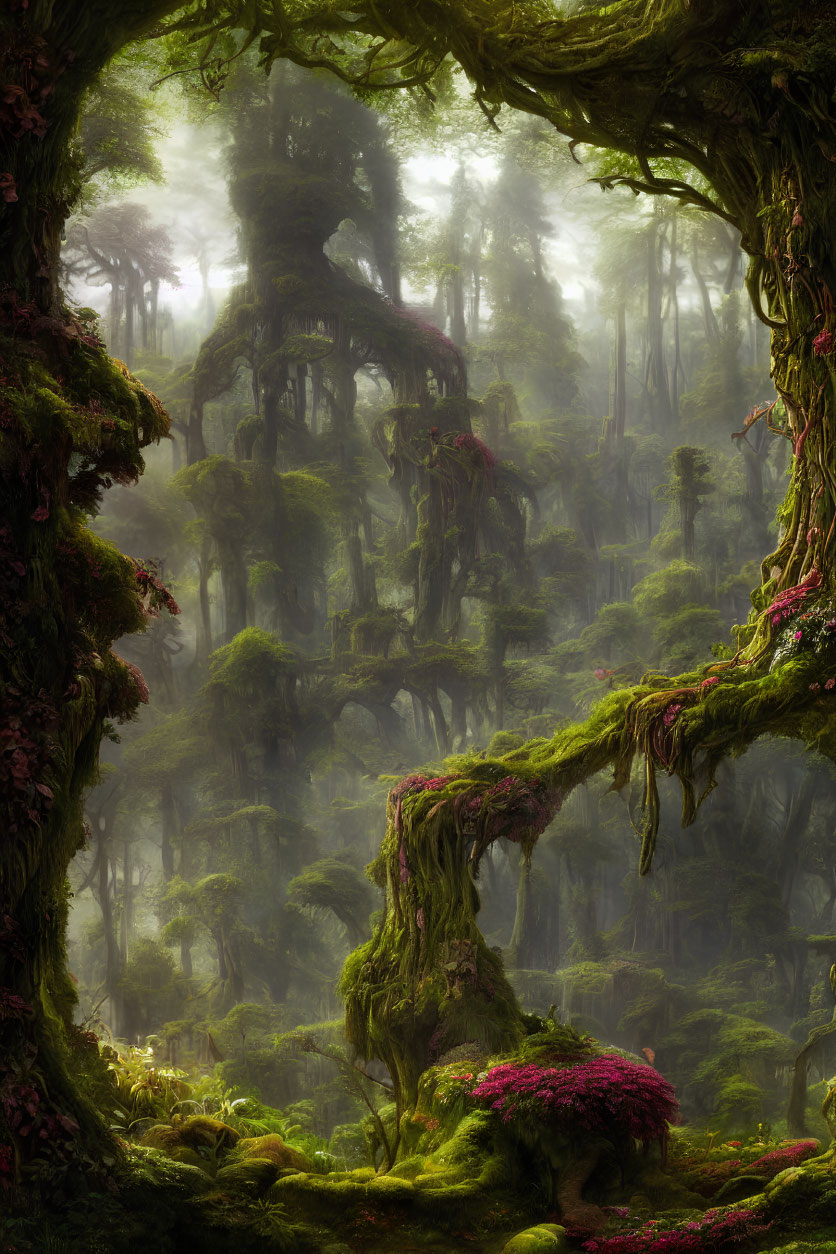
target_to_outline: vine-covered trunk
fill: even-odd
[[[158,594],[148,573],[91,533],[85,524],[107,482],[132,482],[142,471],[141,446],[164,435],[168,423],[158,402],[108,358],[97,340],[63,307],[58,285],[58,247],[78,168],[69,154],[83,92],[112,54],[169,5],[138,0],[127,15],[113,0],[95,0],[78,7],[34,0],[28,5],[5,6],[0,19],[0,72],[8,107],[0,123],[0,148],[7,192],[0,213],[0,494],[4,503],[0,538],[0,690],[4,837],[0,854],[0,1142],[12,1146],[16,1172],[32,1157],[47,1158],[55,1175],[78,1169],[80,1147],[100,1144],[107,1133],[77,1082],[89,1056],[72,1022],[75,992],[65,964],[66,871],[83,842],[82,789],[94,779],[104,720],[128,718],[147,694],[141,674],[110,651],[116,637],[144,627],[144,606]],[[102,849],[100,894],[107,903],[107,857]]]
[[[834,258],[836,254],[836,183],[830,170],[828,180],[815,178],[812,169],[775,169],[762,210],[763,252],[750,271],[749,283],[753,298],[760,303],[760,283],[768,301],[768,318],[772,328],[771,361],[775,388],[783,404],[784,416],[767,412],[763,417],[771,428],[782,430],[792,445],[791,482],[781,517],[784,532],[775,551],[762,562],[763,581],[778,592],[794,587],[814,571],[832,589],[834,578],[836,507],[836,319],[834,315]]]
[[[374,867],[376,880],[385,891],[385,914],[373,938],[350,956],[343,975],[348,1039],[365,1058],[380,1058],[389,1070],[401,1109],[415,1102],[420,1074],[450,1048],[466,1042],[491,1053],[513,1048],[522,1035],[522,1016],[497,954],[487,947],[475,921],[480,902],[473,876],[475,817],[481,806],[479,794],[460,792],[455,800],[461,822],[452,838],[447,820],[453,804],[438,792],[447,779],[429,780],[411,775],[389,795],[386,838]]]

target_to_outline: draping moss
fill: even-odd
[[[73,1051],[78,1043],[70,1025],[75,998],[64,966],[65,874],[67,863],[83,842],[81,791],[94,778],[99,740],[111,721],[128,719],[148,694],[142,674],[110,649],[117,636],[144,629],[148,612],[160,603],[177,612],[167,592],[147,570],[86,528],[86,515],[96,512],[102,493],[110,484],[135,482],[143,468],[141,447],[166,435],[168,421],[160,403],[76,321],[37,317],[32,308],[5,304],[0,312],[0,479],[5,521],[0,533],[0,694],[5,837],[0,862],[0,900],[8,928],[0,957],[0,985],[20,998],[19,1010],[2,1018],[2,1054],[15,1070],[4,1070],[4,1108],[31,1108],[25,1120],[3,1134],[15,1148],[15,1171],[32,1158],[35,1173],[48,1167],[57,1183],[72,1179],[80,1144],[102,1138],[103,1129],[83,1088],[69,1078],[90,1074],[91,1093],[102,1080],[91,1057]]]
[[[626,785],[638,759],[645,780],[638,820],[641,872],[650,870],[660,816],[656,774],[663,770],[681,782],[683,823],[693,822],[700,800],[711,790],[719,761],[743,752],[757,737],[769,733],[796,735],[827,753],[836,729],[836,654],[831,603],[812,579],[753,613],[752,644],[729,662],[715,664],[674,679],[654,673],[632,688],[615,688],[582,723],[560,729],[552,738],[531,741],[501,758],[466,755],[448,759],[441,776],[408,776],[390,792],[386,836],[371,873],[386,894],[385,912],[373,939],[349,957],[342,979],[349,1039],[365,1057],[378,1057],[388,1065],[401,1100],[412,1103],[421,1071],[444,1050],[471,1041],[493,1052],[515,1046],[523,1036],[520,1013],[496,954],[487,948],[477,927],[478,895],[475,881],[482,852],[499,837],[521,844],[526,857],[573,787],[609,765],[615,788]]]

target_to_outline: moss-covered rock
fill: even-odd
[[[244,1193],[250,1196],[259,1197],[264,1196],[277,1177],[278,1169],[275,1163],[268,1158],[249,1157],[231,1163],[220,1168],[215,1177],[216,1188]]]
[[[141,1139],[140,1145],[161,1150],[171,1157],[182,1158],[183,1149],[195,1152],[208,1151],[213,1154],[222,1153],[232,1148],[240,1138],[240,1134],[229,1125],[207,1116],[191,1116],[177,1126],[156,1125],[148,1130]]]
[[[527,1229],[511,1238],[502,1249],[501,1254],[559,1254],[567,1249],[565,1229],[557,1224],[542,1224]]]
[[[395,1199],[402,1200],[410,1200],[414,1193],[414,1184],[410,1181],[387,1175],[378,1175],[368,1183],[368,1196],[371,1201],[382,1199],[387,1201]]]
[[[202,1146],[215,1150],[231,1149],[239,1140],[241,1133],[222,1121],[205,1116],[190,1116],[177,1128],[184,1144],[196,1149]]]
[[[766,1177],[751,1175],[740,1175],[726,1182],[720,1189],[713,1200],[718,1204],[731,1204],[751,1197],[762,1191],[767,1182]]]
[[[149,1185],[152,1189],[168,1189],[182,1197],[198,1196],[207,1192],[212,1188],[212,1181],[208,1174],[194,1165],[174,1161],[160,1150],[149,1148],[131,1147],[128,1164],[131,1169],[131,1175],[125,1190],[127,1194],[140,1193]]]
[[[171,1157],[174,1152],[184,1148],[180,1132],[167,1124],[157,1124],[147,1130],[140,1140],[141,1146],[159,1150]]]
[[[277,1169],[292,1169],[302,1172],[311,1171],[311,1164],[305,1155],[287,1144],[279,1134],[270,1134],[265,1136],[241,1139],[237,1147],[237,1152],[242,1159],[257,1159],[270,1161]]]

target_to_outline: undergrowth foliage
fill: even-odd
[[[665,1228],[662,1221],[649,1220],[637,1231],[587,1239],[580,1247],[589,1254],[696,1254],[700,1251],[729,1249],[765,1235],[772,1225],[753,1209],[738,1208],[725,1211],[708,1210],[703,1218],[692,1220],[679,1227]]]

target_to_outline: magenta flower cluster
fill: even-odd
[[[807,1159],[819,1153],[819,1145],[817,1141],[811,1139],[780,1147],[771,1151],[749,1164],[742,1170],[741,1174],[752,1174],[772,1178],[780,1172],[787,1168],[797,1166]]]
[[[139,701],[144,704],[148,704],[150,697],[150,693],[147,684],[141,671],[136,665],[124,659],[119,658],[129,673],[133,682]]]
[[[411,323],[432,350],[448,357],[454,358],[457,364],[461,364],[461,353],[457,346],[437,327],[433,324],[421,319],[418,315],[402,306],[396,306],[389,302],[390,309],[396,316],[401,323]]]
[[[390,792],[390,800],[395,804],[411,795],[427,791],[438,791],[456,777],[452,775],[428,778],[420,774],[413,774],[403,778]]]
[[[651,1220],[634,1232],[617,1234],[609,1237],[590,1238],[580,1247],[589,1254],[696,1254],[708,1250],[725,1250],[767,1232],[770,1226],[755,1212],[746,1208],[726,1211],[708,1210],[701,1219],[688,1222],[679,1229],[660,1230],[658,1222]]]
[[[834,346],[832,334],[829,329],[825,328],[813,339],[813,351],[816,356],[822,356],[832,354]]]
[[[666,727],[670,727],[673,723],[678,713],[680,713],[683,707],[681,703],[673,703],[667,707],[663,715],[663,722]]]
[[[456,777],[452,775],[428,778],[420,774],[413,774],[403,778],[389,793],[389,799],[395,809],[395,825],[399,836],[403,836],[403,818],[402,809],[403,801],[408,797],[423,792],[433,792],[441,790],[444,786]],[[406,867],[405,854],[401,846],[399,853],[401,880],[405,883],[409,877]]]
[[[0,988],[0,1020],[7,1019],[21,1019],[30,1017],[33,1013],[32,1008],[21,996],[6,988]]]
[[[805,596],[810,592],[818,588],[821,583],[821,573],[814,568],[800,583],[782,593],[772,602],[767,611],[769,615],[773,626],[777,626],[783,621],[795,615],[800,608]]]
[[[463,432],[454,437],[453,444],[456,449],[463,452],[475,452],[480,454],[485,470],[492,470],[497,464],[496,456],[488,446],[480,439],[471,433]]]
[[[504,1123],[517,1119],[528,1122],[532,1120],[605,1134],[628,1134],[646,1146],[667,1136],[668,1123],[677,1120],[678,1107],[673,1086],[653,1068],[615,1055],[600,1055],[570,1067],[550,1068],[535,1064],[502,1064],[492,1069],[471,1095],[489,1104],[493,1110],[500,1112]]]
[[[476,795],[461,794],[455,804],[457,816],[467,830],[473,830],[478,817],[487,806],[487,820],[486,837],[490,842],[502,836],[515,843],[520,842],[525,835],[539,836],[543,832],[562,803],[563,795],[559,789],[550,789],[537,778],[527,782],[512,776],[507,776]]]
[[[456,819],[466,831],[473,831],[481,813],[487,810],[487,836],[490,841],[503,836],[516,843],[527,833],[540,835],[561,805],[563,795],[560,789],[547,788],[537,777],[528,782],[512,776],[507,776],[480,792],[461,791],[452,803]],[[429,778],[419,774],[404,777],[390,792],[389,799],[394,807],[395,826],[399,836],[403,835],[403,800],[420,793],[439,791],[457,777],[452,775]],[[399,870],[402,883],[406,883],[409,877],[405,851],[399,848]]]
[[[149,617],[159,617],[158,611],[160,607],[164,608],[173,616],[180,615],[180,608],[164,583],[153,573],[137,563],[135,575],[140,594],[147,603],[146,610]]]

